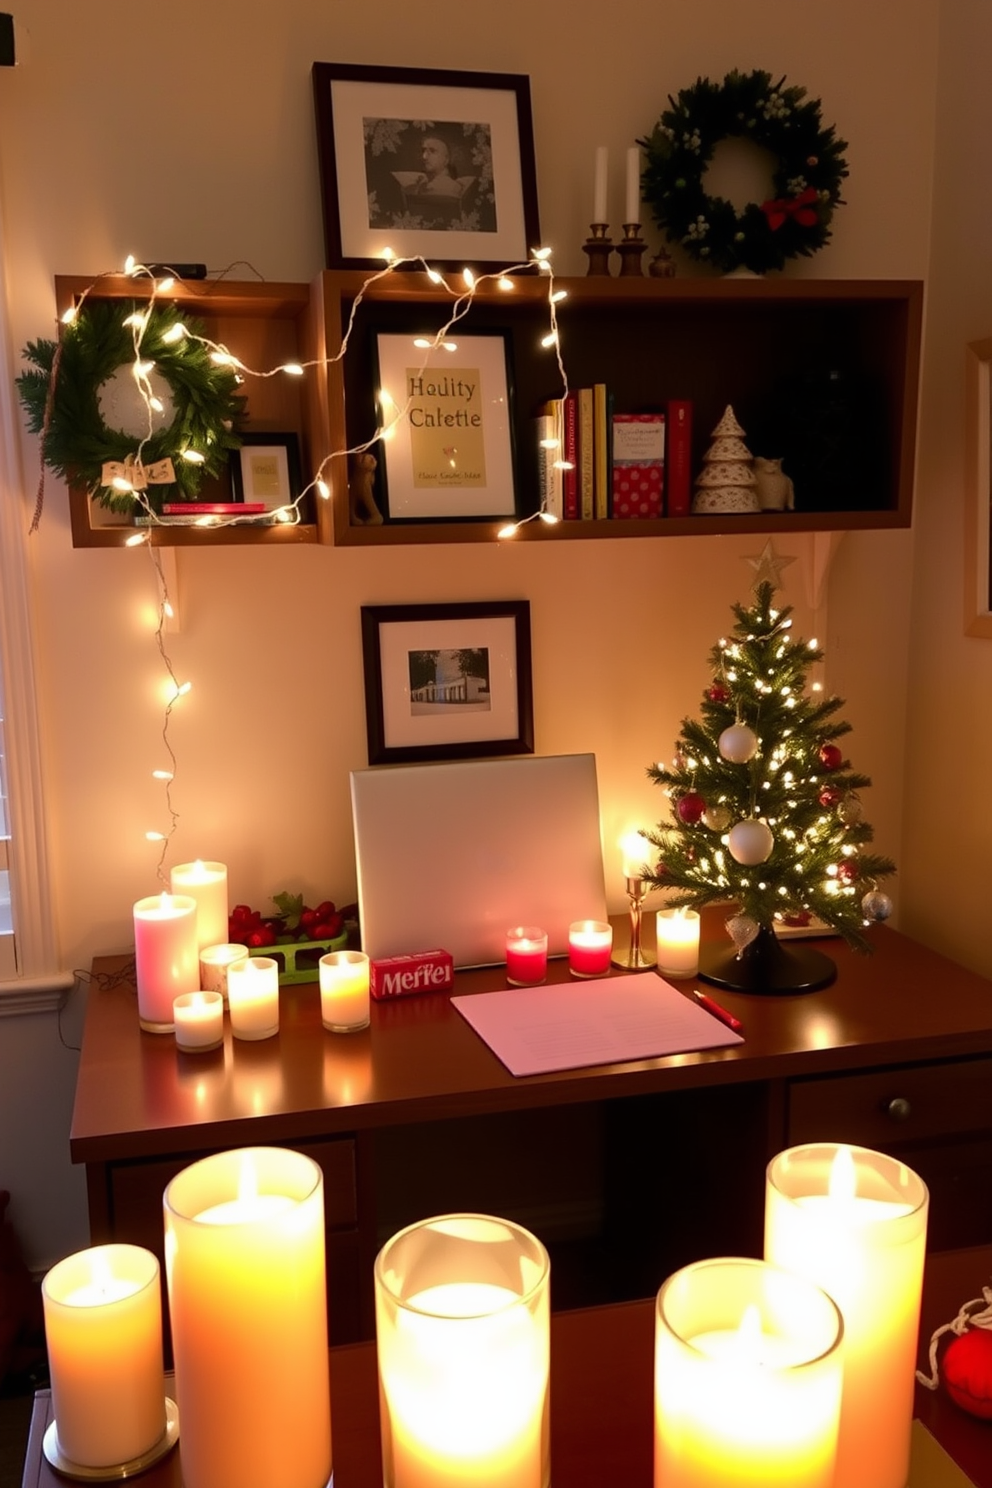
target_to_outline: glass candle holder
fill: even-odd
[[[344,950],[325,954],[319,961],[319,977],[322,1021],[325,1029],[332,1032],[355,1032],[368,1028],[370,1021],[369,956],[363,952]]]
[[[220,992],[227,1005],[228,979],[228,970],[231,965],[244,960],[249,956],[248,946],[234,943],[220,943],[203,947],[199,953],[200,981],[201,989]]]
[[[852,1488],[902,1488],[908,1478],[916,1359],[929,1196],[922,1179],[897,1160],[866,1149],[825,1143],[792,1148],[778,1155],[767,1168],[764,1253],[769,1260],[809,1277],[836,1299],[845,1321],[844,1386],[836,1481]]]
[[[138,900],[133,907],[137,995],[139,1023],[142,1029],[156,1033],[173,1032],[173,1000],[181,994],[199,989],[199,977],[196,924],[196,902],[192,897],[161,894]]]
[[[569,930],[569,970],[572,975],[579,978],[590,978],[603,976],[609,973],[613,938],[612,926],[608,923],[591,920],[581,920],[571,924]]]
[[[842,1388],[842,1319],[834,1301],[808,1280],[761,1261],[730,1258],[704,1261],[684,1268],[666,1281],[657,1297],[655,1347],[655,1482],[669,1488],[801,1488],[832,1488]]]
[[[223,1043],[223,1019],[224,1005],[223,998],[219,992],[201,990],[184,994],[174,1000],[173,1011],[176,1043],[179,1050],[188,1053],[206,1053],[221,1047]]]
[[[543,1245],[524,1229],[500,1219],[462,1213],[429,1219],[399,1232],[380,1252],[375,1265],[376,1330],[379,1366],[384,1488],[453,1488],[469,1482],[476,1488],[546,1488],[550,1481],[548,1421],[550,1263]]]
[[[81,1251],[56,1264],[43,1279],[42,1292],[56,1438],[60,1457],[79,1468],[95,1470],[76,1475],[98,1477],[97,1471],[132,1463],[150,1453],[166,1432],[166,1408],[163,1383],[161,1298],[158,1261],[150,1251],[132,1245],[112,1244]]]
[[[656,950],[658,971],[663,977],[690,978],[697,976],[699,964],[700,918],[698,912],[684,909],[664,909],[656,912]]]
[[[228,968],[228,1000],[233,1037],[238,1039],[256,1041],[274,1036],[279,1030],[279,964],[271,957],[249,957],[244,960],[232,963]]]
[[[188,1166],[169,1183],[164,1196],[167,1273],[177,1395],[182,1433],[182,1469],[184,1488],[279,1488],[326,1485],[332,1468],[325,1282],[323,1182],[320,1167],[304,1154],[274,1148],[249,1148],[214,1155]]]
[[[547,969],[548,934],[539,927],[522,926],[509,929],[506,936],[506,978],[509,985],[522,987],[538,985],[545,981]]]

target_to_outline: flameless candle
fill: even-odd
[[[279,996],[278,965],[272,957],[250,957],[233,963],[228,966],[228,999],[233,1037],[244,1040],[261,1040],[275,1035],[279,1028]]]
[[[326,1030],[334,1032],[355,1032],[368,1027],[370,1020],[369,959],[365,953],[346,950],[324,954],[319,961],[319,975],[322,1022]]]
[[[182,1471],[185,1488],[323,1488],[332,1468],[325,1288],[323,1184],[319,1167],[303,1154],[278,1149],[256,1148],[217,1154],[185,1168],[167,1187],[164,1198],[167,1275],[182,1443]]]
[[[697,976],[699,961],[700,917],[697,911],[681,909],[658,910],[656,917],[657,962],[659,973],[664,977],[687,978]]]
[[[928,1212],[928,1190],[916,1174],[895,1159],[861,1148],[821,1144],[792,1148],[774,1159],[767,1170],[764,1250],[768,1259],[810,1278],[834,1296],[845,1319],[844,1390],[836,1480],[846,1488],[902,1488],[908,1477],[915,1366]]]
[[[640,220],[640,152],[636,145],[628,148],[626,160],[626,184],[625,223],[630,224],[637,224]]]
[[[607,222],[607,194],[608,150],[606,146],[597,146],[595,154],[594,187],[593,222],[600,224]]]
[[[42,1293],[53,1408],[59,1451],[71,1463],[87,1468],[107,1468],[132,1463],[150,1451],[166,1432],[166,1414],[163,1378],[161,1303],[158,1261],[147,1249],[115,1243],[80,1252],[56,1264],[43,1279]]]
[[[240,944],[222,943],[201,948],[199,955],[201,989],[220,992],[226,1003],[227,997],[227,973],[230,965],[245,959],[249,956],[248,947]]]
[[[197,905],[197,940],[199,949],[226,941],[228,933],[228,895],[227,868],[223,863],[198,861],[176,866],[171,870],[170,879],[172,891],[193,897]]]
[[[571,924],[569,930],[569,969],[573,976],[584,978],[603,976],[609,972],[612,944],[612,927],[608,923],[591,920],[582,920]]]
[[[507,1222],[479,1215],[450,1215],[422,1222],[398,1233],[381,1251],[375,1264],[376,1320],[385,1488],[543,1488],[548,1481],[547,1424],[549,1354],[549,1259],[533,1235]]]
[[[675,1274],[663,1286],[657,1298],[655,1348],[655,1483],[672,1488],[832,1488],[842,1383],[840,1348],[843,1326],[833,1299],[803,1278],[755,1260],[720,1259],[697,1263]]]
[[[529,986],[541,984],[546,979],[548,939],[547,933],[538,927],[515,927],[507,931],[506,944],[506,977],[510,986]]]
[[[173,1004],[176,996],[199,989],[196,929],[196,901],[188,896],[173,896],[164,893],[137,901],[133,908],[138,1013],[140,1026],[149,1032],[171,1032],[173,1027]]]
[[[223,1045],[223,998],[219,992],[201,990],[181,995],[174,1002],[175,1037],[178,1048],[184,1052],[208,1052]]]

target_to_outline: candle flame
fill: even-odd
[[[838,1149],[832,1164],[828,1184],[828,1194],[832,1201],[849,1204],[856,1196],[857,1178],[853,1155],[849,1147],[841,1145]]]
[[[100,1250],[94,1250],[91,1259],[91,1269],[90,1284],[93,1288],[106,1292],[114,1279],[111,1267],[105,1253]]]
[[[751,1363],[763,1363],[763,1354],[762,1341],[763,1337],[760,1314],[756,1305],[752,1303],[745,1308],[735,1339],[735,1354],[740,1362]]]

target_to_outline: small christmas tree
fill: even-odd
[[[741,956],[750,943],[771,945],[774,920],[805,922],[814,914],[859,950],[871,949],[862,929],[867,921],[887,918],[892,903],[877,888],[878,880],[896,871],[891,859],[864,851],[874,835],[863,817],[859,794],[871,781],[853,770],[837,742],[851,727],[836,717],[843,700],[807,688],[807,672],[824,655],[815,643],[790,638],[791,607],[772,608],[773,584],[764,580],[756,585],[753,607],[733,606],[736,622],[731,639],[721,639],[711,652],[712,677],[703,694],[701,721],[684,719],[672,767],[652,765],[647,773],[670,797],[673,821],[644,834],[660,852],[651,884],[671,891],[672,906],[694,907],[734,900],[738,910],[727,926]]]
[[[727,405],[724,413],[712,432],[711,442],[703,458],[703,468],[695,480],[696,491],[693,501],[693,513],[698,514],[717,512],[746,513],[760,510],[755,488],[757,484],[751,452],[743,441],[744,430],[737,420],[731,406]]]

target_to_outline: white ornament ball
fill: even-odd
[[[725,729],[719,737],[718,745],[721,756],[728,761],[734,763],[746,763],[752,759],[758,748],[758,739],[752,729],[744,724],[737,723]]]
[[[888,919],[892,912],[893,906],[892,902],[888,895],[878,890],[872,890],[864,895],[861,902],[862,910],[866,920],[880,922]]]
[[[729,850],[735,861],[744,866],[755,866],[764,862],[769,858],[774,846],[774,836],[767,824],[758,819],[750,818],[738,822],[730,831],[728,839]]]
[[[715,832],[724,832],[729,827],[731,820],[731,810],[722,804],[707,808],[703,815],[703,822],[709,829]]]

